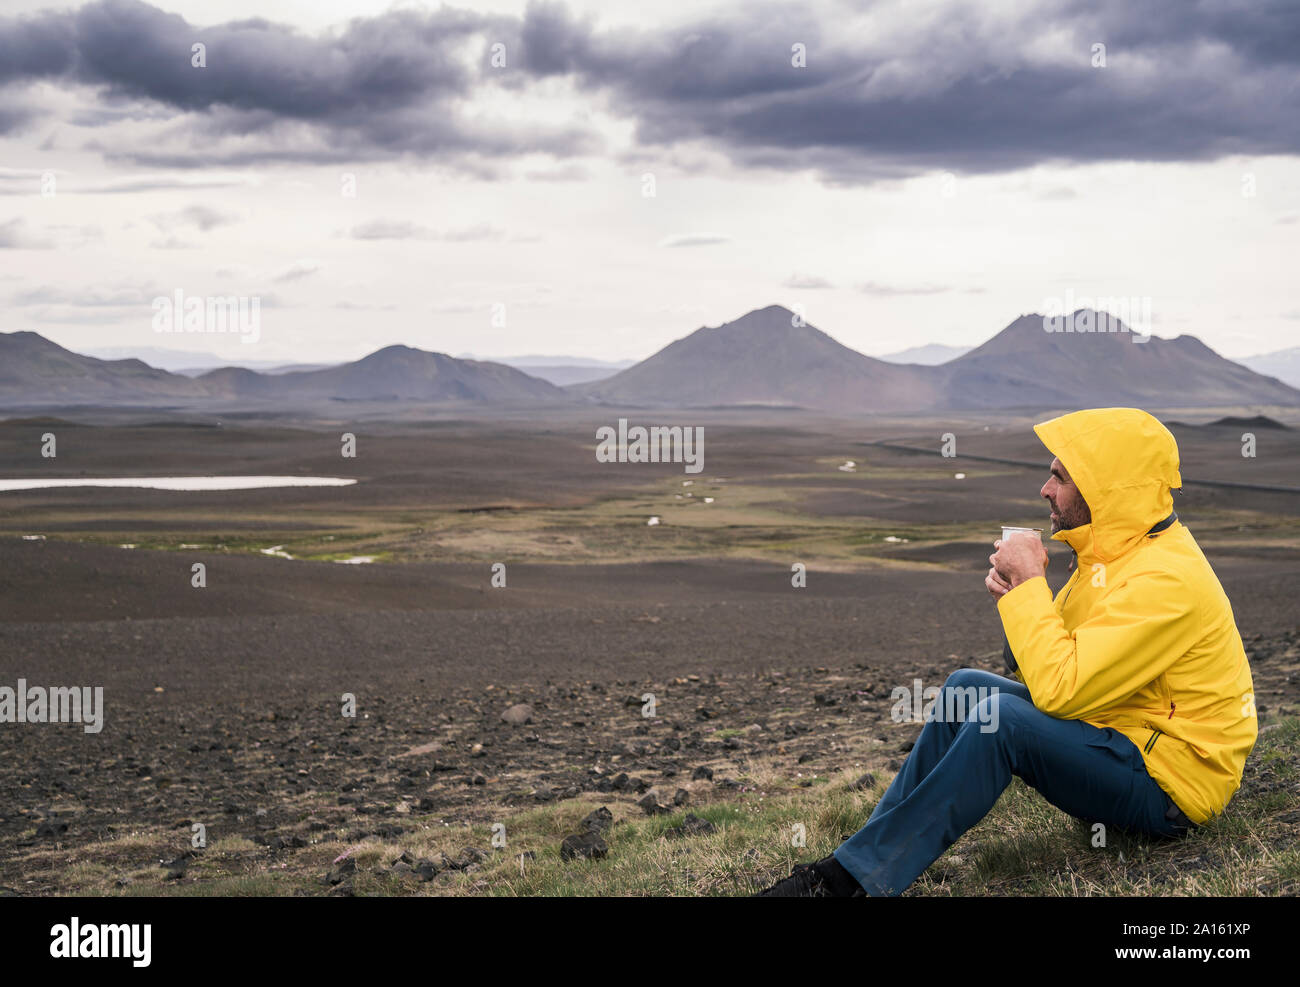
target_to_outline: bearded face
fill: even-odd
[[[1040,491],[1041,495],[1048,500],[1051,507],[1051,533],[1083,526],[1091,522],[1091,515],[1089,507],[1059,459],[1054,459],[1050,469],[1051,475]]]

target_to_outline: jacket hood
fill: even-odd
[[[1123,555],[1174,510],[1171,488],[1181,488],[1180,460],[1176,441],[1166,427],[1146,411],[1130,408],[1101,408],[1076,412],[1035,425],[1034,431],[1050,452],[1059,459],[1091,508],[1091,524],[1057,532],[1051,537],[1070,545],[1082,560],[1110,561]]]

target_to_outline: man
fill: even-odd
[[[951,674],[910,755],[864,826],[828,858],[799,867],[764,896],[887,896],[900,894],[938,857],[991,809],[1015,774],[1063,811],[1089,822],[1160,837],[1179,836],[1222,811],[1235,791],[1258,733],[1251,674],[1229,601],[1198,545],[1173,511],[1171,488],[1181,488],[1177,442],[1160,422],[1140,409],[1110,408],[1076,412],[1033,427],[1055,459],[1041,494],[1051,504],[1052,537],[1074,549],[1073,575],[1053,601],[1044,575],[1049,559],[1040,541],[1027,532],[996,542],[985,584],[995,599],[1019,681],[969,668]],[[948,694],[973,687],[997,687],[966,715],[944,723],[942,710],[962,707]]]

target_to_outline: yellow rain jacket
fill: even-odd
[[[1229,602],[1215,574],[1188,529],[1176,520],[1155,535],[1148,532],[1173,514],[1171,488],[1181,488],[1179,451],[1172,435],[1155,417],[1134,408],[1081,410],[1034,426],[1039,439],[1062,463],[1091,509],[1092,523],[1051,536],[1075,549],[1078,566],[1054,601],[1045,577],[1030,579],[1006,593],[997,604],[1008,642],[1036,708],[1061,719],[1076,719],[1121,732],[1142,750],[1147,771],[1192,821],[1199,824],[1222,811],[1240,785],[1244,764],[1258,734],[1250,668]]]

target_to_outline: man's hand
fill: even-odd
[[[1045,574],[1049,559],[1040,539],[1030,532],[1016,534],[1005,540],[999,540],[994,543],[996,551],[989,559],[992,569],[985,583],[996,598],[1022,583]]]
[[[1000,576],[995,568],[990,568],[985,581],[986,586],[995,600],[999,599],[1008,592],[1013,587]]]

